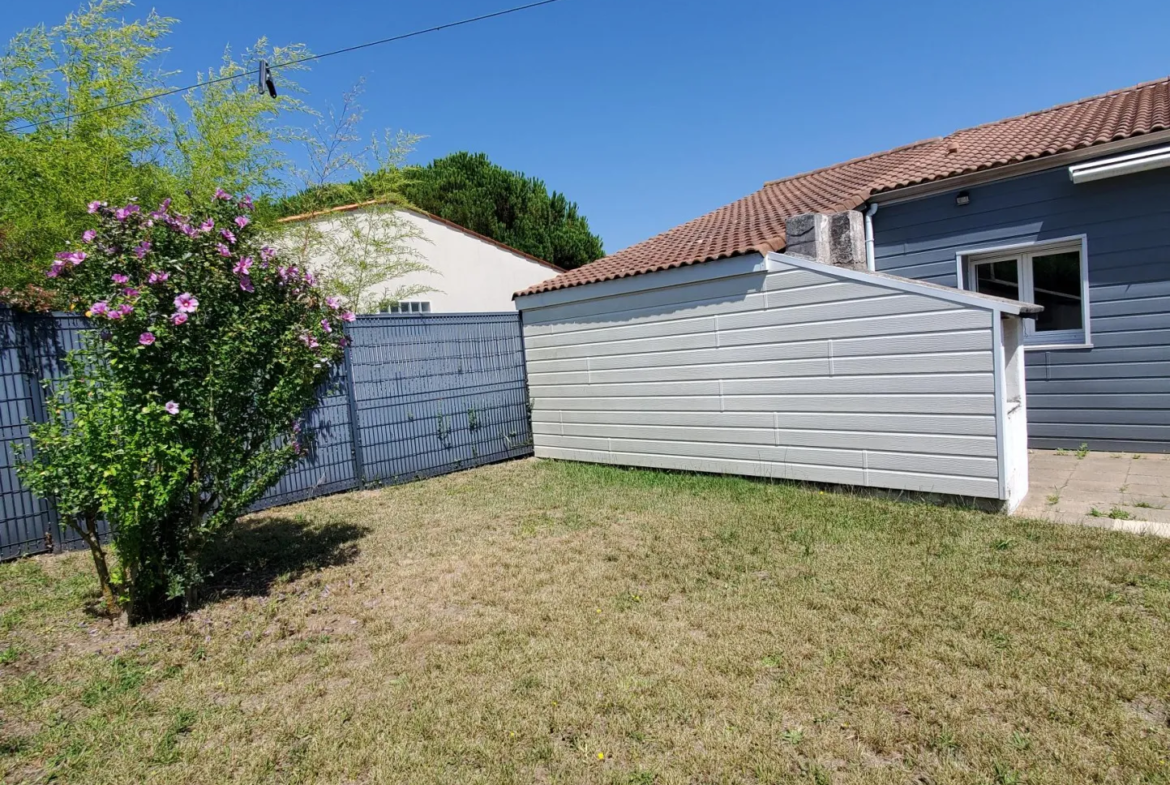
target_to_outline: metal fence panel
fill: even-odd
[[[518,313],[486,314],[433,314],[360,317],[352,327],[351,363],[364,484],[385,484],[421,478],[525,455],[532,453],[523,347]]]
[[[0,305],[0,560],[45,550],[45,535],[49,521],[47,505],[35,497],[20,484],[15,471],[17,445],[29,444],[27,422],[34,419],[33,396],[29,377],[24,371],[26,343],[15,313]]]
[[[345,362],[322,391],[319,403],[307,417],[307,427],[318,432],[314,450],[284,476],[252,509],[262,509],[370,485],[400,482],[533,454],[520,316],[514,313],[361,316],[346,330],[352,341]],[[18,315],[0,306],[0,560],[40,551],[81,546],[78,536],[59,525],[51,505],[34,497],[19,484],[14,471],[13,444],[28,442],[28,421],[43,421],[45,396],[52,394],[52,381],[64,377],[66,353],[78,347],[88,322],[74,314]],[[43,393],[38,383],[48,379],[50,390]]]

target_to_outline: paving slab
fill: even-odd
[[[1019,516],[1037,518],[1065,524],[1082,525],[1141,534],[1170,537],[1170,455],[1117,453],[1078,453],[1074,451],[1054,451],[1034,450],[1029,453],[1030,492],[1015,513]]]

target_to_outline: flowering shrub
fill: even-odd
[[[47,273],[78,310],[84,310],[96,328],[70,360],[70,376],[60,387],[47,422],[33,427],[34,455],[20,467],[22,479],[38,494],[55,498],[61,511],[91,547],[108,602],[122,605],[134,619],[175,611],[200,582],[199,555],[205,544],[271,487],[307,447],[311,437],[299,423],[343,349],[343,323],[354,318],[336,299],[322,297],[310,272],[283,263],[275,251],[261,245],[250,218],[251,202],[220,191],[205,213],[185,216],[172,211],[168,200],[150,213],[133,203],[113,208],[97,201],[88,206],[96,225],[84,232],[74,247],[57,254]],[[102,517],[111,524],[121,581],[112,581],[94,526]]]

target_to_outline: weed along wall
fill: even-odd
[[[1019,327],[1023,304],[884,275],[829,266],[798,257],[772,254],[747,256],[518,297],[527,358],[536,456],[541,457],[821,482],[998,499],[1012,509],[1027,492],[1026,415]]]

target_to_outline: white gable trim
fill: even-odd
[[[806,258],[770,252],[767,257],[768,264],[778,265],[782,264],[815,271],[832,277],[865,283],[986,310],[1016,315],[1033,310],[1034,306],[1024,303],[936,285],[892,275],[864,270],[853,270],[825,264]]]

